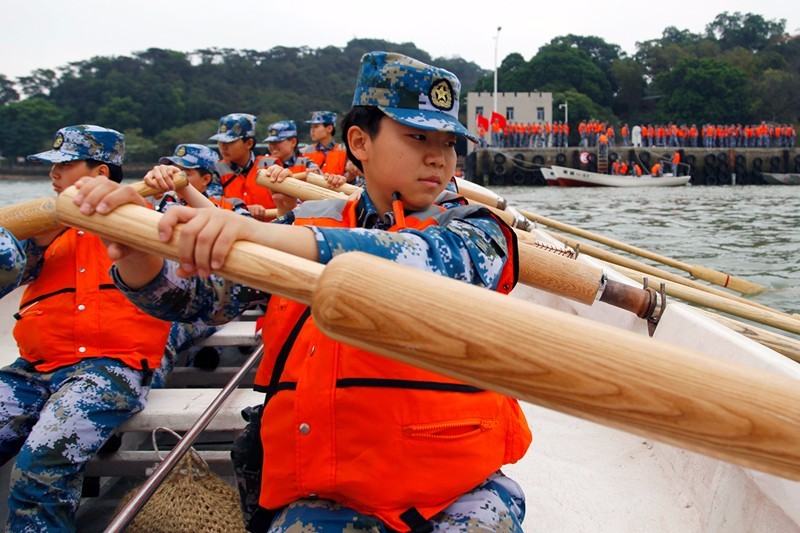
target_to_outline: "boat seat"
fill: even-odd
[[[158,459],[152,448],[150,436],[156,428],[165,427],[180,433],[188,431],[223,389],[217,388],[181,388],[176,389],[155,389],[150,391],[145,409],[117,428],[117,433],[121,435],[124,443],[122,449],[109,454],[98,454],[88,463],[86,472],[87,478],[107,476],[142,476]],[[240,413],[245,408],[263,403],[265,394],[247,389],[234,390],[204,431],[202,438],[215,433],[220,435],[220,439],[204,438],[202,444],[197,444],[201,455],[215,472],[226,475],[231,472],[230,452],[232,441],[231,435],[237,435],[247,424]]]

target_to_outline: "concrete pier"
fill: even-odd
[[[690,182],[694,185],[761,185],[765,183],[762,176],[762,172],[781,173],[800,173],[800,148],[712,148],[620,147],[608,147],[609,163],[618,160],[638,162],[647,174],[654,163],[663,159],[670,160],[676,149],[681,155],[681,161],[687,165],[679,169],[679,174],[692,176]],[[489,148],[476,149],[465,158],[465,178],[490,185],[546,185],[539,169],[544,166],[556,165],[597,172],[597,147],[539,148]]]

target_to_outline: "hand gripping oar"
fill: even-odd
[[[601,269],[563,257],[535,247],[531,242],[535,243],[531,236],[532,241],[519,243],[520,279],[522,283],[590,305],[597,300],[634,313],[641,318],[657,321],[657,316],[661,311],[658,307],[658,297],[654,289],[642,289],[608,279]],[[345,194],[293,178],[287,178],[281,182],[272,182],[259,171],[256,182],[277,192],[303,200],[340,199],[346,198]]]
[[[5,207],[0,209],[0,226],[5,227],[20,241],[29,238],[54,230],[58,226],[55,213],[55,203],[53,198],[40,198]],[[146,197],[162,192],[161,190],[150,187],[142,180],[132,185],[141,196]],[[175,189],[183,188],[188,182],[185,173],[181,172],[174,177]]]
[[[549,227],[555,230],[563,231],[655,261],[687,272],[694,277],[744,294],[753,295],[766,291],[767,287],[700,265],[692,265],[658,254],[579,228],[527,211],[519,209],[520,213],[531,220]]]
[[[259,360],[263,354],[263,344],[260,344],[184,435],[137,491],[133,497],[128,501],[105,530],[105,533],[115,533],[124,531],[137,514],[159,487],[162,482],[189,450],[196,439],[209,424],[231,394],[250,370]]]
[[[328,335],[374,352],[544,406],[742,465],[800,481],[800,388],[797,380],[722,360],[709,355],[591,321],[360,253],[344,254],[325,266],[251,243],[236,242],[217,274],[281,296],[312,305],[314,319]],[[77,191],[71,188],[58,197],[57,214],[62,223],[87,230],[129,246],[167,257],[177,258],[177,237],[167,244],[157,240],[158,213],[135,205],[122,206],[108,215],[82,215],[72,201]]]

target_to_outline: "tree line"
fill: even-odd
[[[209,48],[188,52],[152,48],[129,56],[97,57],[56,68],[36,70],[13,81],[0,73],[0,153],[11,159],[47,148],[57,128],[72,123],[94,123],[125,132],[129,161],[150,162],[182,142],[207,142],[220,116],[233,111],[253,113],[259,118],[258,136],[266,136],[266,124],[289,117],[302,125],[313,110],[326,109],[342,113],[349,108],[361,54],[376,49],[400,52],[451,70],[462,80],[464,92],[493,90],[493,73],[461,58],[434,58],[411,43],[394,43],[373,39],[353,39],[343,48],[276,47],[266,51]],[[555,38],[527,61],[518,53],[510,53],[498,68],[499,91],[553,91],[555,104],[568,101],[571,124],[587,119],[620,122],[750,123],[765,120],[795,124],[800,103],[800,37],[787,34],[784,20],[765,20],[761,15],[723,12],[700,35],[668,26],[659,39],[637,43],[637,52],[629,57],[619,46],[593,36],[566,35]],[[300,126],[302,140],[308,140],[306,130]]]

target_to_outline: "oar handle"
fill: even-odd
[[[328,188],[328,183],[324,176],[314,173],[308,172],[306,178],[307,182],[321,187]],[[349,195],[362,189],[360,187],[347,183],[346,183],[333,190]]]
[[[347,195],[343,193],[317,186],[295,178],[287,178],[280,182],[272,182],[266,175],[265,170],[261,170],[257,172],[256,179],[257,184],[269,188],[271,191],[283,194],[306,201],[310,200],[333,199],[346,199]]]
[[[235,243],[219,274],[237,282],[298,301],[308,303],[323,265],[282,252],[247,242],[241,241]],[[61,193],[56,202],[58,222],[106,236],[112,240],[147,252],[177,261],[179,257],[177,245],[181,226],[176,227],[177,233],[169,243],[162,243],[158,238],[158,224],[161,214],[147,208],[130,204],[118,207],[108,215],[82,215],[73,202],[78,190],[72,186]]]
[[[58,222],[55,211],[55,200],[51,198],[39,198],[0,209],[0,226],[5,227],[20,241],[29,238],[51,231],[58,227]],[[148,186],[143,180],[131,185],[141,196],[145,197],[154,195],[163,191]],[[188,182],[187,176],[183,171],[173,177],[176,190],[186,186]]]
[[[146,182],[142,180],[131,185],[139,195],[146,198],[164,192],[163,190],[148,186]],[[185,187],[189,183],[186,173],[182,171],[172,176],[174,188],[176,191]]]
[[[451,279],[432,280],[430,274],[360,253],[338,255],[326,266],[312,300],[313,319],[323,332],[334,339],[463,381],[613,427],[646,436],[735,463],[796,480],[800,479],[800,392],[797,380],[729,362],[668,343],[495,293]],[[486,317],[502,317],[487,328]]]

